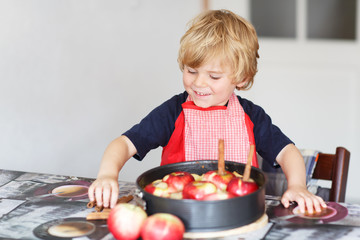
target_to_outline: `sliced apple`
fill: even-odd
[[[165,182],[164,182],[160,179],[158,180],[156,180],[149,184],[145,186],[144,190],[149,193],[157,196],[164,197],[169,197],[171,193],[177,192],[176,191],[176,190],[168,187],[170,186]]]
[[[185,199],[189,199],[202,200],[206,195],[214,193],[218,190],[217,189],[216,185],[210,182],[204,181],[193,181],[195,182],[191,182],[186,185],[185,186],[183,190],[183,198]]]
[[[173,188],[177,190],[178,191],[182,191],[185,185],[195,180],[193,176],[190,173],[182,171],[178,171],[165,175],[162,180],[162,181],[168,184],[169,186],[169,188]]]
[[[208,181],[214,183],[218,188],[222,190],[226,190],[228,184],[231,180],[231,179],[235,177],[235,175],[234,174],[230,172],[225,170],[223,174],[221,174],[217,171],[213,170],[214,171],[209,171],[204,174],[203,179],[204,181]]]

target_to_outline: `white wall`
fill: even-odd
[[[2,0],[0,7],[0,168],[91,177],[95,177],[102,154],[108,143],[137,122],[154,107],[173,95],[183,90],[180,71],[176,62],[179,40],[186,28],[186,23],[201,10],[201,1],[187,0],[170,1],[162,0],[145,1],[141,0],[122,1],[112,0],[43,0],[31,1]],[[296,143],[299,148],[313,148],[332,153],[339,144],[351,150],[351,161],[346,201],[360,203],[356,182],[360,182],[360,177],[355,170],[359,169],[360,143],[360,96],[360,52],[359,42],[309,42],[300,38],[300,40],[287,41],[260,39],[260,52],[259,71],[252,90],[240,94],[263,106],[273,119]],[[156,149],[141,162],[131,159],[120,174],[120,179],[134,181],[142,172],[159,164],[161,149]],[[248,1],[210,1],[211,8],[228,8],[248,18]]]
[[[183,91],[180,72],[176,61],[179,41],[188,20],[200,11],[200,2],[194,5],[192,1],[120,1],[68,0],[0,1],[0,107],[1,111],[0,126],[0,154],[1,168],[66,174],[95,177],[103,151],[109,142],[138,121],[154,107],[179,91]],[[159,157],[153,153],[143,164],[132,161],[124,172],[123,178],[132,179],[146,169],[159,164]]]

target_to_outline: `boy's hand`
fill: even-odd
[[[283,195],[281,201],[285,208],[289,208],[291,200],[292,201],[296,201],[300,209],[301,213],[305,213],[305,209],[306,210],[312,215],[314,208],[316,212],[321,212],[321,208],[326,208],[327,206],[323,199],[320,197],[313,194],[308,191],[306,187],[298,186],[293,186],[288,188],[286,192]]]
[[[110,177],[100,177],[93,182],[89,188],[88,193],[88,194],[90,201],[96,201],[98,207],[102,206],[106,208],[110,207],[111,208],[115,207],[116,204],[118,199],[119,192],[119,188],[117,180]]]
[[[90,201],[96,200],[98,206],[108,207],[112,208],[116,205],[118,198],[119,193],[118,176],[121,169],[127,160],[136,154],[137,150],[133,144],[126,136],[122,135],[110,143],[105,152],[100,165],[100,169],[96,179],[89,188],[88,194]]]

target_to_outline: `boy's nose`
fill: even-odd
[[[204,76],[200,74],[199,74],[194,81],[194,85],[198,87],[206,87],[207,85],[205,76]]]

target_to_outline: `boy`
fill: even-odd
[[[257,152],[266,160],[280,165],[285,173],[288,183],[288,188],[282,197],[281,201],[285,207],[289,207],[290,201],[296,201],[303,212],[321,211],[321,207],[327,207],[322,199],[312,194],[306,189],[304,160],[296,147],[271,121],[270,117],[266,114],[262,108],[245,99],[235,95],[234,90],[241,90],[250,88],[253,83],[253,79],[257,71],[258,43],[256,32],[252,25],[244,19],[229,11],[223,10],[205,12],[194,19],[185,35],[181,38],[178,62],[183,74],[183,83],[186,91],[170,99],[155,109],[138,124],[110,143],[105,152],[101,164],[97,179],[89,188],[89,197],[91,201],[97,200],[98,205],[114,207],[118,196],[118,175],[125,162],[132,157],[142,161],[148,151],[159,146],[163,147],[161,165],[185,161],[217,159],[217,147],[218,139],[224,139],[225,145],[225,159],[231,161],[246,162],[251,143],[255,145]],[[256,155],[252,161],[252,165],[258,166]]]

